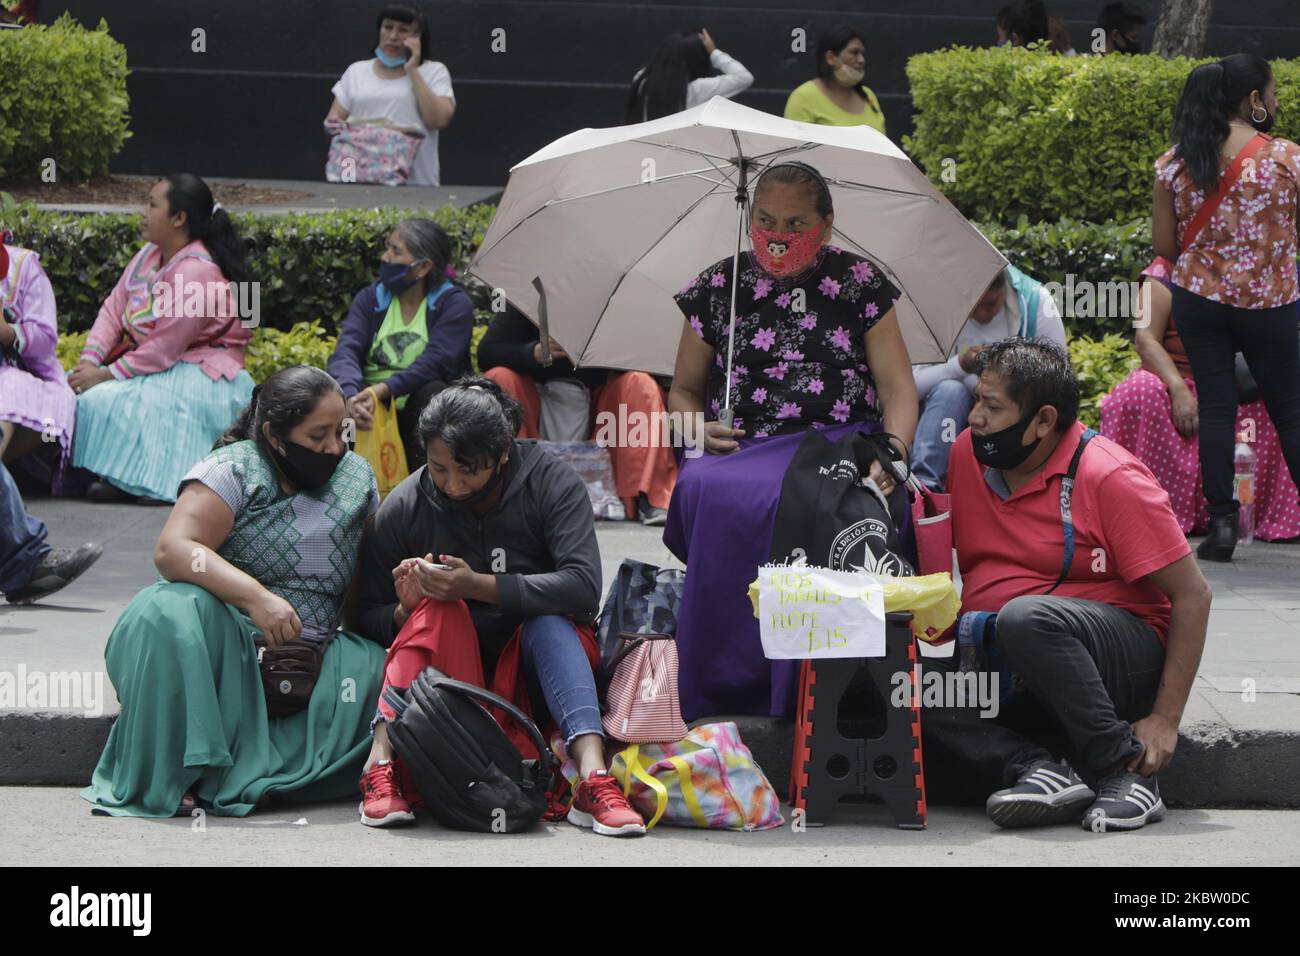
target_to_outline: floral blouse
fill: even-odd
[[[1211,300],[1239,308],[1264,309],[1290,304],[1300,298],[1295,264],[1297,253],[1297,202],[1300,179],[1300,145],[1275,137],[1254,155],[1253,178],[1243,172],[1190,246],[1179,255],[1171,277],[1174,285]],[[1205,200],[1206,194],[1193,184],[1184,161],[1176,158],[1172,147],[1155,162],[1156,180],[1173,192],[1180,247],[1187,227]]]
[[[755,437],[802,429],[808,425],[879,419],[874,381],[866,363],[864,334],[890,310],[900,293],[869,260],[829,245],[823,247],[809,273],[800,281],[772,277],[761,269],[748,251],[740,257],[740,280],[736,304],[736,341],[733,354],[733,392],[734,426]],[[707,417],[716,419],[724,400],[727,339],[730,328],[732,257],[726,257],[704,270],[674,298],[692,328],[717,354],[707,382]]]

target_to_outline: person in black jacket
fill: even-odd
[[[582,383],[589,393],[595,427],[587,432],[609,450],[618,495],[629,519],[638,519],[645,525],[663,525],[677,474],[677,465],[669,443],[662,440],[661,422],[667,413],[662,391],[652,376],[640,371],[615,371],[599,368],[578,368],[554,339],[550,339],[551,365],[544,365],[539,328],[509,302],[505,309],[495,314],[477,349],[479,367],[523,408],[519,438],[555,438],[542,433],[541,423],[544,398],[538,387],[564,378]],[[619,436],[645,435],[645,441],[624,442]]]
[[[468,293],[453,280],[450,239],[439,225],[428,219],[408,219],[399,223],[388,237],[378,281],[356,293],[326,369],[342,386],[350,414],[359,430],[371,429],[376,397],[386,405],[396,402],[399,426],[411,469],[425,458],[415,433],[420,412],[440,390],[470,369],[469,347],[473,323],[473,305]]]
[[[516,441],[521,407],[488,378],[463,378],[436,397],[420,416],[419,435],[427,450],[427,461],[394,489],[381,507],[364,541],[358,615],[361,633],[389,648],[384,686],[405,687],[429,664],[458,679],[487,687],[531,713],[535,697],[543,698],[582,777],[567,819],[605,835],[627,836],[645,832],[642,819],[629,805],[604,763],[604,736],[593,673],[600,656],[591,625],[599,608],[601,568],[592,510],[582,480],[568,464],[530,442]],[[379,827],[413,819],[384,722],[394,716],[381,695],[373,745],[362,782],[362,823]],[[516,743],[527,757],[533,749],[515,732]]]

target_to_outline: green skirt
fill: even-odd
[[[306,710],[288,717],[268,719],[250,622],[231,606],[193,584],[159,582],[141,591],[124,611],[107,641],[106,666],[122,707],[89,785],[80,794],[110,816],[173,817],[186,791],[192,788],[200,806],[216,815],[245,816],[265,797],[299,802],[327,800],[358,794],[358,781],[371,741],[369,726],[382,683],[385,651],[377,645],[349,632],[340,632],[326,649],[319,680]]]

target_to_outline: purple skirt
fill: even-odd
[[[725,456],[709,455],[683,460],[671,502],[663,539],[666,546],[687,568],[676,639],[679,662],[679,690],[683,715],[688,721],[715,715],[793,716],[800,661],[766,659],[748,592],[760,566],[769,562],[773,529],[786,470],[804,437],[803,431],[785,435],[741,440],[741,451]],[[878,423],[860,422],[821,428],[832,441],[858,430],[869,433],[881,429]],[[908,529],[899,529],[905,543]]]
[[[71,449],[76,403],[75,395],[65,379],[50,381],[39,378],[15,365],[0,365],[0,420],[9,421],[43,435],[48,442],[57,442],[60,448],[57,458],[59,472],[66,465]]]

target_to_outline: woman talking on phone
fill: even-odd
[[[1210,522],[1208,536],[1198,549],[1199,558],[1229,561],[1238,540],[1238,504],[1232,493],[1234,438],[1237,398],[1234,370],[1235,352],[1242,352],[1276,429],[1292,479],[1300,478],[1300,341],[1298,337],[1297,200],[1300,196],[1300,145],[1267,135],[1277,113],[1276,84],[1267,62],[1252,54],[1238,54],[1195,68],[1188,77],[1174,115],[1177,144],[1157,160],[1153,202],[1153,244],[1156,254],[1175,263],[1171,278],[1173,320],[1189,360],[1199,400],[1199,457]]]
[[[403,2],[385,5],[377,17],[378,42],[372,58],[352,63],[332,89],[334,99],[326,119],[358,122],[377,121],[425,135],[411,167],[409,185],[439,186],[438,130],[449,127],[455,111],[455,100],[449,72],[444,64],[426,58],[430,44],[429,29],[424,17],[416,8]]]
[[[462,681],[489,688],[532,715],[534,698],[542,698],[582,776],[567,820],[603,835],[627,836],[644,834],[644,823],[604,764],[604,738],[593,673],[600,656],[591,625],[598,609],[601,568],[591,504],[583,482],[571,466],[533,443],[514,440],[521,422],[521,407],[488,378],[463,378],[436,396],[422,413],[417,427],[428,461],[390,492],[363,544],[359,623],[365,636],[389,648],[384,686],[405,687],[429,664]],[[394,759],[385,721],[393,716],[381,694],[373,744],[361,782],[363,825],[384,826],[413,820],[410,799],[416,796]],[[526,758],[535,750],[510,724],[506,728]]]

